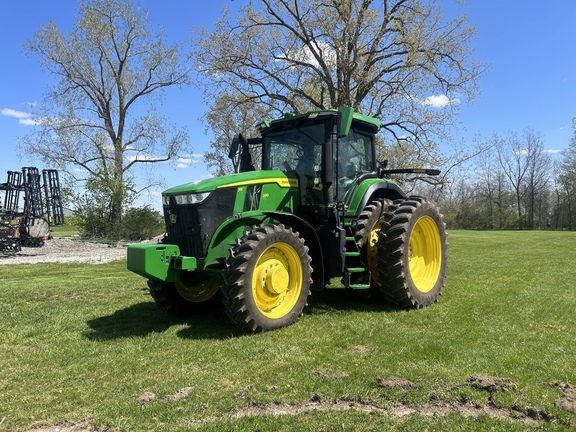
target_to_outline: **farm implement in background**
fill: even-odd
[[[53,169],[42,170],[42,176],[36,167],[23,167],[21,171],[7,171],[7,183],[0,183],[0,191],[4,191],[4,199],[0,206],[0,252],[7,253],[19,253],[22,247],[42,247],[45,239],[49,237],[51,226],[64,224],[63,206],[61,198],[61,192],[58,171]]]

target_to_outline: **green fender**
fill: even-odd
[[[221,265],[223,257],[228,257],[230,248],[235,244],[237,239],[241,238],[244,234],[244,232],[254,226],[261,224],[265,218],[261,211],[252,211],[241,214],[237,217],[230,218],[220,225],[213,235],[209,246],[207,254],[204,260],[204,267]]]
[[[358,185],[353,193],[352,198],[348,204],[348,216],[355,217],[364,209],[369,202],[376,198],[388,198],[393,200],[401,198],[405,196],[404,192],[400,188],[396,183],[389,179],[371,178],[363,181]]]

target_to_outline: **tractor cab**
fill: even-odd
[[[379,121],[356,113],[350,108],[342,107],[338,110],[315,111],[300,115],[285,115],[282,119],[262,122],[257,126],[262,138],[243,139],[242,135],[237,135],[231,144],[230,157],[234,157],[241,146],[240,161],[240,172],[254,171],[249,150],[249,145],[260,145],[262,149],[261,170],[278,170],[297,178],[300,185],[302,200],[301,204],[330,204],[336,202],[343,202],[348,205],[353,197],[354,187],[367,177],[376,177],[376,166],[374,136],[380,127]]]

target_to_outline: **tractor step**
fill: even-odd
[[[358,257],[360,256],[360,252],[350,251],[346,251],[345,253],[344,251],[344,256],[347,257]]]
[[[346,267],[345,272],[342,278],[342,283],[344,286],[346,288],[354,290],[365,290],[370,288],[370,278],[371,280],[370,272],[366,268],[362,267]]]
[[[370,288],[370,284],[351,284],[350,286],[349,284],[349,288],[355,290],[365,290]]]
[[[366,271],[366,269],[362,267],[354,267],[350,268],[347,268],[346,270],[351,273],[362,273]]]

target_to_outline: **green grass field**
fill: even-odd
[[[78,236],[78,229],[70,224],[71,223],[65,223],[64,225],[58,226],[51,226],[50,229],[50,235],[57,238],[64,237]]]
[[[125,260],[102,265],[72,264],[0,265],[0,430],[23,431],[43,426],[79,425],[104,431],[257,431],[507,430],[576,430],[576,310],[576,232],[477,232],[455,231],[449,233],[450,257],[447,282],[440,302],[424,310],[400,311],[387,306],[353,301],[344,289],[332,289],[313,295],[303,317],[291,327],[259,335],[245,335],[236,330],[222,311],[184,319],[169,318],[156,308],[148,294],[144,279],[125,270]]]

